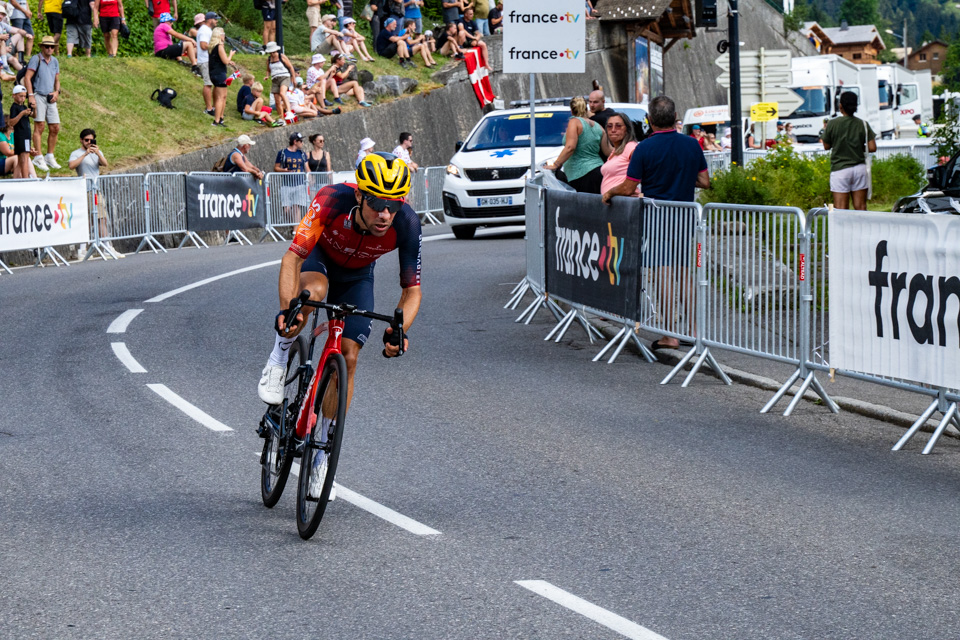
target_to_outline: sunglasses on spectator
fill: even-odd
[[[95,138],[89,137],[91,138],[86,138],[82,139],[82,142],[86,143],[90,143],[94,142]]]
[[[369,207],[376,212],[381,212],[385,210],[391,214],[396,214],[402,207],[404,203],[402,200],[392,200],[384,199],[368,194],[364,194],[363,196]]]

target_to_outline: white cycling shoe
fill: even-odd
[[[261,400],[270,405],[277,405],[281,404],[283,400],[284,382],[285,371],[284,367],[268,364],[263,370],[261,378],[258,387],[258,394]]]

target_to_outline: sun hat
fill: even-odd
[[[321,54],[317,53],[312,56],[312,64],[316,64],[320,63],[321,64],[325,62],[325,57]]]
[[[237,140],[238,146],[250,145],[252,146],[256,144],[249,135],[244,134],[239,136]]]
[[[0,13],[4,14],[2,15],[7,15],[7,13],[4,4],[0,3]]]
[[[363,151],[369,150],[375,146],[375,142],[369,137],[366,137],[361,140],[360,145],[360,150]]]
[[[217,13],[212,11],[211,12],[207,12],[205,15],[205,20],[218,19],[219,19],[219,17]]]
[[[265,48],[265,52],[269,54],[269,53],[278,52],[282,50],[275,41],[270,41],[272,42],[268,42]]]
[[[203,13],[199,13],[194,16],[194,25],[196,26],[205,21],[205,16]]]
[[[326,14],[321,18],[321,22],[324,22],[330,20],[335,20],[336,16],[332,14]]]
[[[175,20],[172,15],[172,14],[168,12],[164,12],[159,16],[158,21],[161,23],[170,22],[174,22]]]
[[[355,19],[351,18],[352,17],[348,17],[344,19],[343,23],[344,25],[356,23]]]
[[[12,91],[12,95],[16,95],[20,93],[27,93],[26,88],[22,85],[15,85]]]
[[[57,42],[51,35],[47,35],[42,38],[41,42],[41,46],[56,46]]]

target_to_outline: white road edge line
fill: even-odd
[[[185,400],[162,384],[148,384],[146,386],[187,415],[204,426],[211,430],[220,432],[233,431],[233,429],[217,420],[200,409]]]
[[[193,283],[164,293],[145,301],[148,303],[160,302],[179,294],[204,285],[215,281],[250,271],[280,264],[281,260],[275,260],[240,269],[202,280]]]
[[[337,500],[341,499],[353,505],[412,533],[416,535],[440,535],[441,532],[401,514],[345,487],[339,483],[335,482],[337,490]],[[299,462],[293,462],[291,469],[292,474],[299,477]],[[257,453],[258,458],[261,453]]]
[[[131,321],[143,311],[143,309],[129,309],[121,314],[111,322],[106,332],[109,334],[120,333],[125,333]]]
[[[668,640],[662,636],[644,627],[600,607],[567,592],[543,580],[517,580],[516,584],[586,617],[632,640]]]
[[[506,233],[516,233],[524,230],[526,228],[522,225],[510,225],[512,226],[496,227],[490,228],[478,231],[480,236],[494,235]],[[456,237],[451,233],[447,234],[440,234],[424,237],[422,238],[422,242],[451,239]]]
[[[127,368],[132,373],[145,373],[148,371],[141,366],[138,362],[131,354],[124,342],[113,342],[111,344],[113,351],[116,356]]]

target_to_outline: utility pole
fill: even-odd
[[[909,49],[907,37],[907,21],[904,17],[903,35],[904,55],[904,65],[905,69],[909,69]]]
[[[284,0],[275,0],[276,35],[277,43],[281,50],[281,54],[285,53],[283,49],[283,36],[282,13],[282,7]],[[267,46],[265,42],[263,46]]]
[[[740,52],[738,21],[738,0],[729,0],[728,21],[730,84],[730,108],[732,147],[731,161],[742,168],[744,156],[743,143],[741,93]]]

